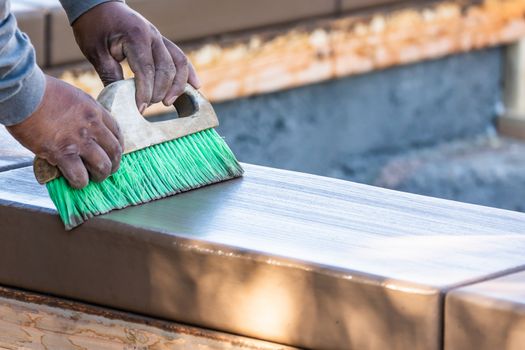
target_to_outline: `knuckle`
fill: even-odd
[[[84,121],[90,124],[97,122],[99,119],[98,114],[93,110],[86,110],[83,115]]]
[[[91,137],[88,137],[84,139],[82,145],[81,143],[81,148],[82,148],[80,153],[85,153],[90,151],[96,143],[95,139]]]
[[[128,30],[129,37],[134,38],[132,39],[142,38],[146,33],[146,31],[143,25],[136,24],[132,26]]]
[[[78,145],[76,143],[69,141],[65,141],[63,145],[59,146],[59,147],[56,153],[56,157],[59,158],[68,158],[72,157],[79,156],[80,152]]]
[[[81,139],[87,139],[89,137],[89,133],[88,128],[84,127],[82,127],[78,130],[78,134]]]
[[[152,23],[148,23],[148,27],[151,33],[157,37],[161,38],[161,35],[159,31]]]
[[[151,63],[147,63],[143,65],[142,69],[145,75],[148,76],[154,75],[155,72],[155,68],[153,64]]]
[[[182,67],[186,67],[189,65],[189,61],[186,55],[182,54],[178,54],[175,61],[176,66],[180,68],[179,69]]]
[[[156,73],[165,77],[172,78],[175,76],[176,72],[176,68],[174,64],[170,64],[170,65],[159,67]]]
[[[106,86],[117,80],[117,76],[115,75],[113,71],[105,71],[101,70],[98,74],[101,80],[105,86]]]

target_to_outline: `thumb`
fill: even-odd
[[[123,79],[123,71],[121,66],[119,62],[114,59],[108,52],[94,59],[92,63],[102,82],[106,86],[112,83]]]

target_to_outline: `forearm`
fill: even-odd
[[[79,17],[84,13],[96,6],[102,3],[110,1],[115,1],[124,2],[124,0],[60,0],[61,3],[68,16],[69,22],[72,23]]]
[[[36,64],[34,49],[28,37],[19,30],[15,19],[10,10],[10,0],[0,0],[0,124],[7,125],[13,125],[22,122],[37,109],[43,97],[45,88],[45,81],[44,74]]]

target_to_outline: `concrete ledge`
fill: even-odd
[[[0,173],[0,217],[3,243],[0,247],[0,283],[156,317],[300,347],[314,348],[407,349],[441,349],[442,293],[452,287],[491,277],[525,264],[525,214],[468,205],[396,192],[320,177],[246,165],[247,177],[98,217],[70,233],[65,232],[44,189],[35,183],[30,167]]]
[[[525,343],[525,272],[518,272],[506,276],[465,287],[452,291],[446,296],[445,329],[445,350],[522,350]]]

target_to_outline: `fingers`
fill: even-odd
[[[109,158],[107,153],[95,142],[93,141],[84,146],[80,155],[84,163],[85,167],[89,173],[92,180],[96,182],[100,182],[104,180],[111,174],[112,164]]]
[[[77,151],[71,153],[67,153],[62,155],[56,159],[56,164],[60,170],[63,175],[69,183],[71,187],[75,188],[80,189],[88,185],[89,179],[88,173],[86,168]]]
[[[94,62],[92,62],[102,82],[106,86],[112,83],[123,79],[123,71],[121,66],[119,62],[112,57],[109,52],[103,52],[100,57],[93,59]]]
[[[177,70],[176,71],[175,65],[169,51],[161,40],[153,42],[152,49],[155,66],[155,76],[153,94],[151,103],[157,103],[165,99],[167,93],[171,87],[175,78]]]
[[[197,75],[196,71],[191,62],[188,62],[189,68],[189,72],[188,83],[194,87],[196,89],[200,89],[202,85],[201,86],[201,82]]]
[[[149,105],[162,101],[167,106],[172,105],[179,96],[183,94],[185,87],[188,82],[196,88],[200,88],[200,82],[193,67],[182,50],[175,44],[159,35],[158,32],[154,35],[138,32],[131,36],[132,39],[125,42],[122,47],[124,55],[127,59],[131,69],[135,75],[136,81],[136,98],[137,106],[142,114]]]
[[[110,163],[110,168],[109,166],[110,173],[103,178],[101,180],[113,173],[117,171],[120,165],[122,154],[122,147],[119,141],[112,132],[105,128],[101,128],[95,132],[96,142],[101,149],[105,152]],[[100,173],[97,175],[106,175]],[[93,173],[89,172],[93,177]]]
[[[69,144],[70,145],[63,148],[61,152],[56,152],[55,161],[54,161],[71,186],[78,189],[85,187],[88,183],[90,178],[96,182],[100,182],[106,179],[110,175],[118,170],[122,155],[121,135],[118,126],[113,118],[106,113],[102,113],[102,122],[91,122],[92,127],[90,131],[83,132],[83,141]]]
[[[179,96],[183,94],[184,90],[190,74],[190,66],[189,62],[187,58],[181,49],[170,41],[164,38],[163,43],[164,41],[165,46],[169,52],[175,66],[176,72],[175,78],[172,85],[167,92],[162,102],[167,106],[172,105]]]
[[[108,113],[105,110],[102,116],[102,121],[104,124],[109,130],[117,140],[121,147],[121,149],[124,148],[124,143],[122,134],[119,126],[115,119]]]
[[[130,42],[123,45],[124,53],[128,60],[129,66],[135,75],[136,83],[136,101],[138,109],[142,113],[150,104],[152,99],[155,77],[155,66],[151,46],[151,41],[146,38],[142,39],[139,37]]]

